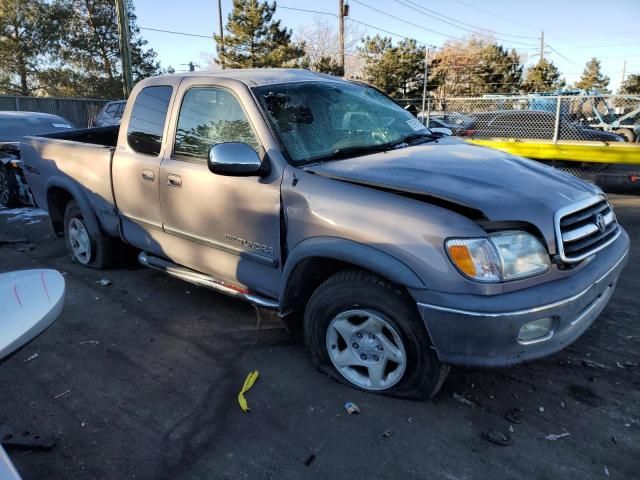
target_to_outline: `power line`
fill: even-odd
[[[460,38],[441,32],[431,29],[422,26],[404,19],[388,13],[375,7],[369,5],[359,0],[352,0],[353,2],[384,15],[407,24],[428,32],[432,33],[448,38],[457,40],[461,40]],[[527,46],[533,46],[530,44],[523,43],[521,42],[500,40],[506,43],[519,44]]]
[[[639,45],[640,43],[640,42],[632,42],[630,43],[609,44],[593,45],[581,46],[577,48],[583,49],[592,48],[618,47],[621,46]]]
[[[407,24],[431,33],[434,33],[438,35],[450,38],[456,38],[447,34],[434,30],[424,27],[388,13],[366,4],[357,0],[352,0],[352,1],[372,10],[382,14],[400,21]]]
[[[156,32],[172,34],[177,35],[193,37],[211,39],[213,39],[213,35],[206,35],[194,34],[185,32],[181,32],[169,30],[160,29],[147,27],[139,27],[141,31],[142,30],[152,31]]]
[[[321,11],[306,9],[291,7],[280,5],[278,5],[277,8],[281,9],[311,13],[323,15],[327,15],[332,16],[337,18],[337,15],[333,13],[322,11]]]
[[[577,63],[571,60],[557,51],[556,49],[551,46],[547,44],[548,48],[552,50],[555,53],[566,61],[574,65],[577,65]]]
[[[458,3],[484,13],[516,24],[537,30],[540,30],[540,28],[517,21],[513,19],[508,18],[487,10],[485,10],[474,5],[465,2],[460,0],[454,0]]]
[[[400,0],[394,0],[395,2],[412,9],[426,16],[461,29],[472,32],[483,31],[488,31],[496,34],[502,36],[527,39],[537,39],[537,37],[526,36],[509,34],[495,31],[494,32],[490,29],[467,23],[439,13],[435,11],[422,6],[410,0],[405,0],[406,3]],[[468,29],[436,17],[442,17],[465,26],[470,27],[475,30]]]
[[[356,20],[349,16],[350,17],[344,17],[348,20],[357,24],[371,28],[390,35],[405,39],[410,38],[406,35],[399,34],[371,25],[367,23]],[[432,48],[438,48],[434,45],[430,44],[414,39],[416,43]]]

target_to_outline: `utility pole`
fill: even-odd
[[[425,52],[425,67],[423,87],[422,109],[421,113],[422,113],[423,124],[425,121],[425,107],[427,91],[428,75],[429,48],[430,47],[426,47]],[[427,116],[425,125],[428,127],[430,120],[430,108]]]
[[[345,61],[345,49],[344,45],[345,41],[344,36],[344,23],[345,9],[344,0],[339,0],[339,16],[338,14],[339,22],[339,64],[344,73]]]
[[[219,57],[220,64],[222,69],[225,69],[224,52],[225,54],[224,43],[223,23],[222,16],[222,11],[221,0],[218,0],[218,12],[219,32],[220,40]]]
[[[626,59],[623,63],[622,76],[621,81],[621,85],[624,84],[625,81],[626,71],[627,62]]]
[[[132,67],[129,36],[129,25],[128,16],[126,8],[125,0],[116,0],[117,16],[118,21],[119,43],[120,51],[123,82],[123,91],[125,100],[129,96],[133,87],[132,71]]]
[[[544,32],[542,29],[541,33],[540,42],[540,61],[544,61],[544,50],[545,46],[544,39]]]

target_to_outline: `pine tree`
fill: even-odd
[[[37,73],[42,69],[48,55],[51,51],[51,43],[55,35],[56,22],[49,15],[48,4],[41,0],[1,0],[0,5],[0,93],[8,94],[29,95],[33,94],[40,86],[36,77]]]
[[[396,72],[397,65],[391,38],[377,34],[373,37],[368,36],[363,39],[363,45],[360,49],[360,53],[365,60],[365,65],[363,69],[363,75],[365,80],[378,88],[382,91],[388,94],[392,94],[396,91],[398,86]]]
[[[595,57],[590,60],[587,63],[579,81],[575,83],[575,87],[584,90],[595,90],[601,93],[609,93],[608,86],[610,78],[602,74],[600,61]]]
[[[630,74],[625,80],[621,86],[619,90],[619,94],[636,95],[640,94],[640,74]]]
[[[59,60],[53,68],[43,73],[41,77],[47,77],[49,82],[48,94],[60,94],[90,96],[104,98],[120,98],[122,94],[122,80],[117,19],[115,1],[111,0],[56,0],[51,7],[57,10],[56,16],[61,18],[63,32],[58,42],[57,53]],[[155,51],[146,48],[147,42],[142,38],[131,1],[127,1],[133,76],[135,81],[160,73]]]
[[[282,67],[289,65],[295,65],[296,61],[304,55],[304,44],[297,44],[291,41],[291,30],[280,26],[280,21],[274,21],[273,17],[276,10],[276,3],[260,2],[256,0],[233,0],[233,7],[225,27],[226,33],[224,37],[224,53],[222,53],[222,39],[217,34],[215,38],[220,58],[215,61],[219,63],[224,62],[225,67],[238,68]]]
[[[407,97],[419,94],[422,90],[424,75],[424,67],[425,47],[418,47],[416,41],[411,39],[402,40],[394,46],[390,38],[377,35],[373,37],[367,36],[363,41],[363,45],[360,49],[361,56],[366,60],[363,70],[364,79],[389,95],[397,97]]]
[[[522,84],[522,88],[526,93],[545,92],[551,92],[564,86],[564,81],[560,79],[560,74],[558,68],[551,62],[545,59],[541,59],[537,64],[526,71],[525,78]]]

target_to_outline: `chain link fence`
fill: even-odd
[[[438,101],[428,98],[425,111],[421,113],[422,99],[402,99],[397,102],[404,106],[410,105],[419,112],[417,116],[431,127],[450,128],[454,135],[471,137],[475,139],[515,140],[549,142],[640,142],[640,96],[628,95],[569,95],[563,96],[541,95],[517,96],[487,95],[482,97],[466,98],[448,98]]]
[[[107,100],[93,99],[64,98],[44,97],[9,96],[0,96],[0,111],[26,111],[55,114],[66,119],[79,128],[88,127],[101,108],[108,102]]]

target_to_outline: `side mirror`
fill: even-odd
[[[267,173],[263,167],[263,163],[254,149],[249,145],[245,143],[234,142],[215,144],[210,148],[208,158],[208,167],[211,172],[216,174],[230,176],[242,176],[263,175]]]

